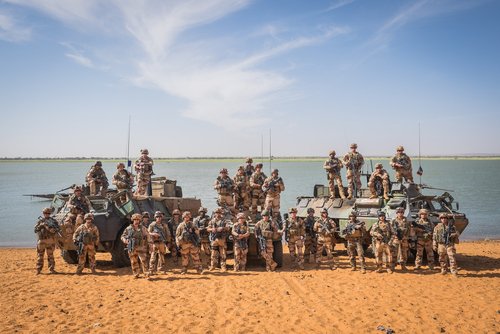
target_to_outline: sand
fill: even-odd
[[[151,279],[133,279],[128,268],[116,269],[112,267],[109,254],[98,254],[98,275],[90,275],[86,268],[84,276],[74,276],[75,266],[65,264],[56,250],[56,268],[60,274],[48,275],[46,267],[41,275],[35,276],[36,251],[32,249],[0,249],[1,310],[5,313],[0,319],[0,332],[5,333],[73,333],[77,332],[112,333],[142,333],[153,330],[162,333],[280,333],[294,331],[301,333],[384,333],[376,327],[391,328],[396,333],[500,333],[500,242],[496,241],[462,242],[458,247],[458,262],[461,269],[458,278],[451,275],[442,276],[439,272],[379,274],[373,272],[374,260],[368,257],[368,274],[348,270],[348,260],[343,248],[339,247],[341,268],[333,272],[327,268],[313,269],[313,265],[306,265],[306,270],[298,272],[289,270],[289,256],[285,253],[285,267],[277,273],[267,273],[256,263],[248,272],[234,273],[212,272],[197,276],[191,268],[189,275],[179,275],[179,268]]]

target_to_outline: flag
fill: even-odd
[[[423,174],[423,170],[421,166],[419,166],[419,168],[416,173],[418,174],[416,175],[422,176]]]

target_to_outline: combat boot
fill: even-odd
[[[365,267],[361,267],[361,272],[362,274],[366,274],[366,271]]]
[[[387,273],[392,274],[393,272],[394,271],[390,268],[392,267],[387,267],[386,269]]]
[[[457,275],[458,277],[458,272],[456,270],[452,270],[451,273],[452,275],[456,277]]]
[[[382,271],[382,267],[379,265],[377,265],[377,269],[374,271],[377,273],[381,273]]]
[[[442,268],[441,271],[441,273],[442,275],[446,275],[447,273],[446,269]]]
[[[356,271],[356,266],[354,265],[355,266],[351,266],[351,271]]]
[[[434,270],[434,265],[433,264],[429,264],[429,266],[428,266],[430,270]]]
[[[271,269],[269,265],[266,265],[266,271],[269,272],[271,271]]]
[[[417,271],[421,269],[422,268],[418,265],[414,267],[414,271]]]
[[[310,256],[306,256],[304,260],[304,264],[305,263],[309,264],[310,262]]]
[[[221,271],[224,272],[228,271],[227,270],[226,266],[224,265],[221,266]]]
[[[304,265],[301,263],[299,263],[299,268],[300,270],[304,270]]]
[[[272,264],[270,268],[271,268],[271,271],[275,271],[278,265],[276,262]]]
[[[204,273],[203,272],[203,270],[202,266],[199,266],[197,269],[197,273],[200,274]],[[225,267],[224,268],[225,270]]]
[[[407,271],[408,269],[405,264],[401,263],[400,266],[401,264],[401,268],[403,271]]]
[[[76,275],[82,275],[82,270],[77,270],[76,273]]]
[[[36,275],[40,275],[41,273],[41,269],[37,269],[36,271]]]
[[[187,274],[187,267],[183,267],[181,270],[180,274],[182,275]]]
[[[330,268],[332,271],[337,269],[338,268],[334,265],[331,265]]]

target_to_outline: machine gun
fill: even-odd
[[[77,253],[78,255],[82,255],[83,254],[84,246],[84,234],[82,231],[77,237],[75,241],[75,245],[77,249]]]

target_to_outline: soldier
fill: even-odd
[[[232,180],[228,175],[228,171],[226,168],[220,169],[220,173],[216,180],[215,179],[214,188],[218,194],[217,204],[220,206],[226,206],[230,207],[234,205],[233,198],[232,196],[234,192],[234,184]]]
[[[68,207],[72,213],[76,214],[76,227],[84,223],[83,215],[90,212],[91,204],[87,197],[82,194],[82,189],[79,185],[74,188],[73,194],[68,200]]]
[[[247,211],[250,205],[248,192],[249,190],[249,180],[245,173],[245,169],[242,165],[238,169],[236,174],[233,179],[235,192],[234,193],[234,207],[235,211]]]
[[[87,213],[84,217],[85,223],[79,226],[76,230],[73,236],[73,242],[77,245],[79,258],[78,259],[78,264],[76,272],[77,275],[81,275],[84,268],[87,257],[88,256],[91,272],[95,274],[95,258],[96,250],[98,246],[99,242],[99,232],[97,228],[93,223],[94,217],[92,213]]]
[[[371,174],[368,184],[371,194],[370,198],[372,199],[377,198],[377,195],[375,187],[375,182],[376,182],[378,178],[382,184],[383,188],[383,195],[384,199],[388,200],[389,198],[389,186],[390,182],[388,173],[384,168],[383,170],[383,165],[381,163],[377,163],[375,167],[375,171]]]
[[[271,176],[267,178],[262,186],[262,190],[266,193],[265,205],[265,209],[272,212],[273,218],[277,218],[279,216],[280,204],[280,193],[285,190],[285,186],[283,181],[281,177],[279,177],[279,173],[278,169],[274,169],[271,174]]]
[[[151,223],[150,218],[149,212],[145,211],[142,214],[142,219],[141,224],[148,230]],[[148,246],[146,250],[146,264],[149,265],[151,258],[152,249],[153,247],[152,240],[149,240]]]
[[[305,263],[310,263],[310,256],[312,253],[314,263],[316,262],[316,258],[317,240],[316,234],[314,230],[314,225],[317,219],[314,216],[314,212],[315,212],[313,208],[307,208],[307,215],[304,221],[305,233],[305,239],[304,244],[305,248],[304,253]]]
[[[255,171],[250,178],[251,198],[251,204],[252,212],[255,216],[258,210],[258,206],[264,207],[265,202],[265,198],[264,193],[262,189],[262,185],[263,185],[267,177],[262,171],[263,165],[260,163],[255,166]]]
[[[199,215],[194,219],[193,223],[198,229],[200,234],[201,248],[202,253],[206,258],[207,266],[211,265],[210,264],[211,253],[209,237],[207,229],[210,220],[210,216],[206,215],[207,209],[201,206],[198,211]]]
[[[149,225],[148,232],[153,243],[153,247],[149,264],[149,275],[155,275],[159,264],[160,269],[166,274],[166,266],[165,261],[166,251],[168,246],[171,242],[171,236],[170,231],[167,225],[163,221],[163,215],[161,211],[156,211],[154,217],[156,220]]]
[[[393,236],[393,232],[390,223],[386,221],[386,216],[384,212],[380,211],[378,214],[378,220],[372,227],[370,233],[375,242],[376,248],[376,258],[377,268],[376,272],[378,273],[382,272],[382,264],[384,261],[384,253],[385,255],[385,266],[388,273],[392,274],[393,260],[389,244]]]
[[[37,235],[37,259],[36,274],[39,275],[43,267],[44,257],[45,251],[47,254],[47,260],[50,274],[56,273],[55,268],[55,261],[53,253],[55,249],[57,236],[60,230],[58,223],[49,215],[53,212],[51,208],[47,207],[42,210],[43,217],[39,217],[34,229],[34,231]]]
[[[172,217],[168,222],[167,224],[170,230],[171,236],[172,234],[173,241],[170,246],[169,250],[172,255],[172,258],[175,265],[179,264],[178,263],[178,258],[181,256],[180,251],[180,247],[177,243],[175,236],[175,234],[177,230],[177,228],[181,222],[181,215],[180,210],[176,209],[174,209],[172,213]]]
[[[253,165],[252,166],[253,160],[253,159],[249,157],[246,159],[245,174],[248,177],[246,178],[250,178],[253,173],[254,173],[255,169]]]
[[[254,229],[254,233],[257,240],[260,254],[266,261],[266,271],[274,271],[278,265],[273,259],[274,247],[273,242],[273,238],[276,233],[279,233],[279,228],[275,221],[271,220],[269,212],[267,210],[263,210],[261,214],[262,220],[258,221],[255,225]]]
[[[117,170],[113,177],[112,183],[115,185],[118,191],[127,190],[131,190],[133,186],[134,181],[133,179],[133,175],[126,170],[125,168],[125,164],[121,162],[117,164]]]
[[[314,230],[317,236],[316,264],[319,269],[321,262],[323,250],[325,250],[327,254],[327,258],[330,265],[330,269],[333,270],[337,269],[335,262],[333,253],[334,245],[333,239],[336,228],[335,224],[332,220],[328,218],[328,210],[324,207],[321,212],[321,218],[315,222],[314,226]]]
[[[141,224],[142,215],[137,213],[131,216],[132,222],[124,231],[121,237],[122,242],[127,245],[127,249],[130,260],[134,278],[139,278],[141,273],[141,268],[145,276],[149,277],[147,257],[147,251],[149,247],[150,236],[146,227]]]
[[[443,213],[439,216],[440,221],[433,230],[433,247],[439,255],[439,260],[441,267],[441,274],[445,275],[447,273],[448,263],[449,262],[451,273],[456,276],[458,274],[457,269],[455,244],[459,244],[459,233],[452,222],[449,222],[449,218],[447,214]]]
[[[350,264],[353,272],[356,270],[356,250],[359,257],[361,271],[364,275],[366,272],[366,268],[363,245],[363,240],[367,232],[365,227],[365,223],[358,220],[357,217],[357,213],[354,211],[349,214],[349,221],[346,226],[343,232],[347,241],[347,249],[350,259]]]
[[[419,209],[419,215],[420,217],[418,221],[413,223],[413,227],[417,238],[417,249],[416,253],[415,266],[414,270],[418,270],[421,269],[423,253],[424,249],[425,249],[427,256],[428,265],[430,270],[434,270],[434,256],[432,246],[433,237],[432,235],[434,227],[432,223],[428,220],[428,210],[424,209]]]
[[[344,164],[347,168],[348,190],[348,199],[351,199],[353,196],[356,197],[358,192],[361,188],[361,179],[360,181],[361,173],[361,169],[364,163],[364,159],[362,155],[357,151],[357,147],[358,147],[356,143],[352,143],[350,146],[351,152],[347,153],[343,158]]]
[[[305,225],[302,219],[297,217],[297,208],[290,208],[289,211],[290,216],[285,222],[284,226],[285,236],[285,240],[287,241],[290,254],[292,262],[292,267],[297,267],[302,270],[304,269],[304,260],[303,251],[305,235]]]
[[[402,182],[403,176],[406,182],[413,183],[412,168],[411,160],[409,156],[404,153],[404,147],[399,145],[396,149],[397,151],[396,155],[393,156],[390,164],[395,171],[395,177],[397,182]]]
[[[148,186],[150,185],[151,177],[154,173],[153,172],[153,167],[154,161],[148,156],[149,152],[148,149],[143,149],[140,151],[141,155],[135,162],[134,168],[136,172],[137,185],[137,189],[136,194],[139,195],[152,195],[152,189]]]
[[[340,172],[343,167],[341,160],[335,157],[336,151],[332,149],[329,153],[330,158],[324,162],[323,168],[327,171],[327,177],[329,182],[330,194],[330,198],[333,199],[335,198],[335,190],[334,183],[337,182],[337,184],[340,196],[343,200],[345,198],[344,189],[342,184],[342,180]]]
[[[90,195],[96,195],[100,193],[102,197],[105,196],[109,185],[108,180],[104,171],[102,168],[102,161],[96,161],[89,171],[86,176],[86,182],[90,189]]]
[[[226,220],[222,216],[223,212],[223,208],[217,208],[214,212],[214,217],[210,221],[207,230],[209,237],[211,249],[211,264],[208,270],[213,271],[216,267],[220,256],[221,271],[224,272],[228,269],[226,268],[227,248],[227,237],[230,230],[230,227]]]
[[[248,248],[248,239],[250,235],[249,229],[245,221],[245,213],[238,213],[237,217],[236,215],[237,220],[232,229],[232,234],[234,242],[234,259],[235,263],[234,267],[234,271],[245,271],[246,269],[247,258]]]
[[[406,271],[407,269],[406,265],[407,261],[409,246],[410,225],[404,215],[404,211],[405,211],[403,207],[398,207],[396,211],[396,216],[391,222],[391,226],[394,232],[393,238],[391,244],[391,250],[394,263],[398,262],[401,266],[402,270]]]
[[[197,270],[198,274],[202,273],[203,269],[200,258],[200,253],[199,242],[200,242],[198,229],[194,225],[191,221],[191,213],[188,211],[184,211],[182,215],[183,220],[177,228],[176,233],[176,239],[177,243],[180,247],[180,251],[182,256],[182,267],[181,274],[186,274],[187,272],[189,261],[189,255],[193,263]]]

